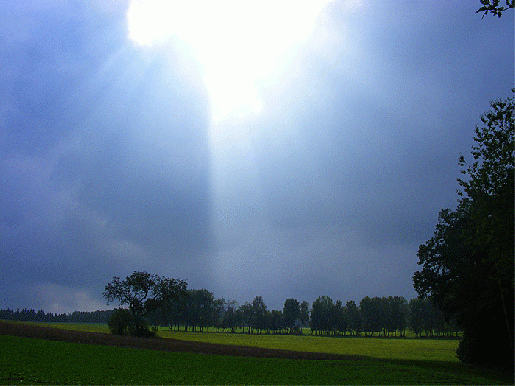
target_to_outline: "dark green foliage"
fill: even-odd
[[[299,302],[295,299],[291,298],[292,299],[286,299],[283,309],[284,320],[286,328],[288,328],[291,332],[297,320],[300,316],[300,306]]]
[[[377,297],[371,298],[367,296],[361,300],[359,309],[354,301],[348,301],[345,305],[339,300],[333,303],[332,299],[326,296],[323,296],[314,301],[311,313],[311,328],[314,333],[335,334],[345,334],[349,332],[357,335],[361,332],[372,335],[382,333],[384,337],[399,332],[403,336],[407,327],[408,317],[408,307],[406,299],[402,297]]]
[[[128,305],[132,316],[132,324],[131,333],[137,336],[146,337],[152,336],[152,332],[149,330],[148,323],[145,319],[146,316],[161,308],[172,299],[182,296],[186,290],[187,283],[185,281],[161,277],[155,274],[150,274],[146,272],[135,272],[122,281],[119,277],[114,277],[112,282],[107,284],[103,296],[107,299],[108,303],[116,300],[122,305]]]
[[[408,304],[407,300],[403,297],[395,296],[393,297],[391,296],[387,298],[387,313],[388,317],[387,332],[390,333],[399,331],[403,336],[407,327],[408,317]]]
[[[117,335],[131,335],[140,337],[149,338],[155,337],[156,331],[151,329],[148,323],[145,319],[141,320],[140,321],[137,327],[136,326],[133,314],[127,309],[118,308],[112,315],[108,322],[108,327],[112,334]]]
[[[125,335],[129,333],[130,327],[134,324],[133,315],[129,310],[121,308],[117,308],[112,315],[108,322],[108,327],[112,334],[119,335]]]
[[[225,307],[222,322],[222,329],[230,329],[231,332],[234,332],[236,327],[239,325],[239,320],[237,310],[237,304],[235,300],[227,302]]]
[[[345,334],[348,327],[346,311],[341,300],[337,300],[332,311],[331,318],[333,324],[333,328],[337,333],[341,333]]]
[[[0,319],[5,320],[23,321],[42,322],[53,323],[51,322],[90,323],[107,323],[114,310],[103,310],[90,312],[80,311],[76,311],[67,314],[63,313],[59,314],[50,312],[45,312],[41,310],[36,311],[32,309],[28,309],[24,309],[15,311],[10,309],[0,309]]]
[[[407,302],[405,298],[396,296],[394,297],[390,296],[381,298],[377,297],[372,298],[366,297],[361,300],[360,304],[361,330],[367,334],[381,333],[382,331],[383,336],[387,336],[398,331],[403,335],[407,326]],[[354,314],[354,305],[351,304],[352,313]]]
[[[227,304],[224,298],[220,298],[222,299],[215,299],[213,302],[213,324],[218,330],[221,329],[225,328],[224,325],[224,316],[227,309]]]
[[[446,334],[451,335],[457,332],[457,328],[451,319],[448,323],[445,319],[444,313],[437,307],[432,299],[429,298],[419,299],[412,299],[409,303],[409,324],[412,332],[419,336],[423,333],[427,336],[434,336],[435,334],[439,336]]]
[[[380,333],[381,329],[381,319],[382,317],[380,307],[380,298],[377,297],[371,298],[367,296],[361,300],[360,305],[360,310],[362,318],[362,329],[365,334],[369,333],[373,335],[374,332]]]
[[[246,301],[243,305],[238,308],[238,318],[240,319],[242,328],[243,327],[247,327],[248,329],[248,333],[252,333],[253,312],[252,305],[251,303],[247,302]]]
[[[252,314],[251,321],[253,328],[257,329],[258,331],[262,331],[267,329],[267,308],[262,297],[257,295],[252,302]]]
[[[431,297],[448,318],[453,318],[465,333],[458,352],[459,358],[466,362],[498,364],[513,366],[513,328],[514,284],[513,280],[514,262],[514,138],[513,97],[502,101],[492,102],[490,111],[481,117],[482,126],[476,128],[475,144],[472,148],[473,163],[468,165],[462,155],[459,162],[465,178],[458,180],[462,189],[457,209],[453,211],[446,209],[441,211],[434,236],[419,248],[418,255],[422,269],[414,274],[414,287],[421,297]]]
[[[354,331],[356,335],[361,331],[362,327],[360,311],[358,307],[354,301],[347,301],[345,308],[345,313],[347,320],[347,328],[350,332]]]
[[[299,307],[299,315],[300,321],[303,326],[306,326],[310,318],[309,307],[309,303],[306,301],[302,301]]]
[[[502,2],[499,0],[480,0],[482,5],[475,13],[479,13],[483,12],[483,17],[489,13],[491,13],[496,16],[501,17],[504,11],[508,10],[510,8],[515,8],[515,0],[505,0],[506,6],[498,5]]]
[[[497,331],[489,330],[487,334],[483,331],[477,331],[470,327],[466,327],[463,338],[460,342],[459,346],[456,351],[458,358],[462,361],[468,363],[488,364],[497,365],[505,365],[509,368],[512,363],[507,363],[506,358],[506,354],[498,344],[499,340],[503,338]]]
[[[333,326],[331,318],[331,314],[333,313],[334,304],[331,298],[327,296],[321,296],[316,299],[313,303],[311,313],[311,323],[310,327],[313,332],[323,333],[327,334],[333,330]]]
[[[268,329],[272,331],[274,333],[280,332],[281,331],[287,327],[286,325],[284,316],[282,311],[277,310],[267,311],[268,325]]]
[[[198,326],[201,332],[205,327],[215,325],[215,300],[213,294],[209,291],[205,289],[199,290],[188,290],[185,295],[178,300],[180,304],[179,306],[181,309],[180,313],[181,317],[181,321],[187,330],[187,326],[191,327],[191,331],[196,331]]]

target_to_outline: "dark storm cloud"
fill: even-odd
[[[2,50],[2,104],[7,107],[2,117],[8,141],[4,142],[4,150],[30,152],[48,149],[60,136],[73,129],[72,121],[80,111],[77,106],[69,106],[68,100],[106,59],[113,47],[124,41],[123,11],[109,16],[99,14],[86,5],[80,6],[65,2],[58,3],[44,1],[36,3],[20,1],[1,4],[3,17]]]
[[[409,7],[399,7],[397,2],[366,3],[352,11],[335,1],[311,40],[297,50],[280,75],[259,88],[264,108],[259,116],[210,123],[209,99],[198,63],[175,41],[156,47],[139,48],[127,39],[126,1],[108,7],[106,2],[5,2],[1,4],[0,77],[0,307],[42,307],[54,312],[102,307],[101,291],[110,278],[141,270],[187,279],[192,287],[213,290],[216,296],[245,302],[260,294],[270,308],[279,308],[288,297],[311,301],[322,294],[343,300],[359,300],[365,296],[415,296],[411,282],[418,245],[432,236],[439,209],[455,206],[459,155],[469,153],[474,127],[492,99],[506,96],[513,84],[513,23],[509,17],[480,19],[471,2],[409,2]]]
[[[82,202],[124,223],[128,228],[124,233],[129,239],[152,246],[169,245],[171,255],[179,255],[183,248],[204,248],[208,229],[207,165],[208,159],[206,120],[207,110],[192,92],[203,91],[187,89],[179,77],[163,78],[167,71],[175,73],[172,62],[157,57],[156,62],[135,85],[122,85],[127,79],[120,79],[120,86],[115,87],[116,98],[123,98],[124,110],[119,112],[116,108],[102,109],[100,119],[88,122],[88,126],[93,128],[94,137],[85,139],[97,154],[93,161],[86,158],[81,161],[88,163],[79,195]],[[105,127],[104,116],[111,116],[111,126]],[[102,102],[109,106],[111,99]]]
[[[26,306],[37,303],[47,307],[51,299],[19,298],[21,289],[35,287],[47,294],[59,292],[59,288],[92,297],[92,305],[110,276],[129,273],[135,269],[157,269],[161,263],[163,273],[180,277],[180,265],[200,254],[209,244],[209,225],[207,124],[208,108],[204,90],[193,62],[173,51],[153,55],[150,59],[127,45],[124,7],[119,7],[118,13],[100,15],[84,6],[61,8],[57,6],[34,10],[28,6],[10,12],[12,28],[28,30],[24,36],[14,39],[17,44],[7,46],[7,38],[2,45],[2,61],[9,70],[0,79],[3,89],[2,100],[7,107],[1,114],[2,132],[0,170],[2,182],[0,211],[3,278],[7,302]]]
[[[302,78],[275,99],[288,102],[277,107],[269,124],[271,132],[284,131],[291,135],[281,137],[276,135],[263,144],[263,181],[269,181],[269,196],[277,222],[288,225],[295,221],[292,217],[305,222],[334,220],[365,227],[370,238],[382,237],[385,242],[397,240],[414,241],[427,236],[428,216],[443,205],[451,205],[455,197],[455,179],[458,175],[457,159],[460,153],[468,151],[479,114],[488,107],[488,101],[502,90],[503,96],[509,88],[510,61],[495,44],[489,44],[489,35],[499,33],[499,26],[489,21],[483,25],[471,15],[458,24],[452,24],[453,15],[449,10],[436,7],[429,13],[418,4],[410,15],[422,11],[424,18],[400,18],[385,5],[376,7],[372,14],[364,15],[358,35],[349,37],[364,43],[369,52],[360,67],[345,71],[346,52],[331,53],[341,61],[335,65],[317,57],[304,57]],[[491,60],[497,74],[507,74],[492,80],[484,73]]]

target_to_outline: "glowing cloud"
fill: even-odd
[[[165,42],[173,35],[190,46],[203,68],[207,87],[211,98],[213,122],[229,117],[241,117],[261,112],[262,102],[259,93],[260,86],[288,60],[288,53],[297,45],[307,40],[313,31],[320,13],[331,0],[311,0],[307,1],[275,0],[250,1],[232,0],[209,1],[201,0],[178,1],[164,0],[135,0],[131,2],[127,15],[130,39],[142,46],[148,46]]]

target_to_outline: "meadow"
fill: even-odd
[[[299,351],[337,354],[346,356],[336,360],[322,360],[262,358],[243,356],[213,355],[191,352],[174,352],[76,343],[6,335],[0,335],[0,384],[223,384],[513,384],[513,376],[493,368],[481,368],[464,365],[458,362],[453,351],[457,345],[457,340],[433,339],[357,338],[353,337],[338,338],[326,337],[274,335],[250,335],[206,332],[202,333],[176,332],[164,329],[159,332],[160,337],[192,341]],[[54,324],[53,327],[72,329],[77,331],[104,332],[108,329],[102,325]]]

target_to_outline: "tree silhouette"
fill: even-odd
[[[513,259],[514,247],[514,136],[513,98],[491,102],[491,110],[481,117],[483,125],[476,128],[475,144],[472,148],[473,163],[467,164],[463,156],[458,160],[465,178],[458,180],[461,188],[457,209],[453,211],[446,209],[441,211],[434,236],[419,248],[418,255],[422,269],[414,274],[414,287],[421,297],[431,297],[449,318],[454,318],[464,331],[464,337],[458,350],[458,357],[465,362],[513,365],[513,327],[514,283],[513,279],[514,263]]]
[[[163,278],[155,274],[150,274],[144,271],[140,272],[136,271],[121,281],[119,277],[113,277],[113,281],[106,285],[103,295],[107,300],[108,304],[116,300],[122,305],[128,305],[129,309],[133,316],[134,330],[134,335],[143,336],[149,334],[144,317],[154,311],[161,307],[169,300],[179,297],[186,289],[187,283],[182,280],[167,278]]]

